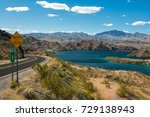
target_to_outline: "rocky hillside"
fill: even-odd
[[[150,48],[150,35],[147,35],[142,33],[138,33],[138,32],[133,34],[131,33],[127,33],[123,31],[113,30],[109,31],[103,32],[102,33],[98,33],[94,35],[90,35],[86,33],[80,32],[66,33],[62,32],[50,33],[38,33],[24,34],[27,36],[31,36],[37,39],[42,40],[52,41],[63,42],[69,42],[85,40],[99,40],[103,42],[115,45],[128,46],[133,47],[138,49],[149,48]]]
[[[9,47],[10,43],[9,45],[9,40],[11,36],[10,34],[4,31],[0,30],[0,51],[1,49],[0,54],[0,59],[7,58],[8,58],[9,52]]]
[[[129,46],[134,47],[138,49],[141,49],[150,48],[150,35],[148,35],[140,33],[133,33],[135,34],[130,33],[126,33],[122,31],[112,30],[114,31],[109,31],[101,33],[96,34],[95,37],[100,40],[107,43],[119,45],[125,46]]]
[[[143,49],[149,50],[150,46],[150,36],[148,35],[143,34],[139,33],[132,34],[130,33],[126,33],[121,31],[113,30],[115,31],[110,31],[97,34],[93,36],[85,33],[61,33],[63,32],[49,34],[37,33],[23,35],[24,39],[25,39],[23,45],[22,43],[22,47],[25,52],[25,53],[37,51],[57,50],[110,50],[135,52],[135,51]],[[0,59],[4,58],[8,58],[9,49],[10,43],[9,45],[9,40],[11,36],[12,35],[4,31],[0,30],[0,42],[1,46],[0,47],[2,51],[0,53]],[[147,54],[140,54],[139,57],[147,56]],[[134,53],[133,55],[130,56],[134,56]]]
[[[141,50],[135,51],[128,55],[132,57],[143,58],[150,58],[150,50],[148,48],[147,50],[145,49],[143,50]]]
[[[72,41],[87,40],[91,40],[95,39],[95,37],[91,35],[85,34],[87,33],[79,32],[80,33],[76,32],[71,33],[61,32],[57,32],[55,33],[35,33],[25,34],[25,36],[31,36],[35,38],[40,40],[55,41],[62,42],[63,40],[63,42],[68,41]]]

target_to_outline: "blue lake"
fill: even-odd
[[[134,64],[122,64],[110,61],[106,59],[106,57],[111,56],[113,56],[123,58],[131,58],[126,55],[130,54],[128,52],[124,52],[108,51],[90,51],[78,50],[76,51],[56,51],[56,55],[55,53],[54,56],[63,60],[78,64],[85,66],[89,66],[98,68],[102,68],[112,70],[127,70],[136,71],[150,76],[150,66]]]

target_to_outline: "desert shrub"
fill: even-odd
[[[34,91],[30,88],[26,88],[23,93],[23,95],[26,99],[31,100],[37,99],[36,98]]]
[[[11,82],[10,87],[11,88],[13,89],[19,86],[19,83],[15,82],[17,81],[12,81],[14,82]]]
[[[112,77],[113,79],[113,76],[109,74],[107,74],[106,77],[111,79]]]
[[[39,73],[37,74],[39,74],[41,79],[46,77],[48,72],[47,71],[46,69],[49,67],[46,65],[42,65],[38,64],[34,66],[33,69]]]
[[[55,63],[50,66],[49,67],[45,65],[37,65],[33,68],[38,72],[39,75],[41,84],[45,87],[52,92],[52,94],[57,98],[55,99],[60,99],[69,100],[74,98],[76,93],[78,94],[76,89],[78,86],[79,90],[81,88],[84,90],[86,90],[86,93],[82,93],[85,95],[86,99],[93,99],[92,96],[89,95],[94,92],[95,92],[95,88],[93,87],[92,83],[91,83],[85,78],[85,74],[84,72],[71,67],[67,62],[57,59],[53,62]],[[78,83],[77,79],[80,79]],[[80,97],[79,95],[78,97]]]
[[[126,85],[123,84],[122,83],[117,91],[117,93],[119,96],[124,98],[127,97],[129,92],[128,93],[128,89]]]
[[[84,88],[91,93],[93,93],[97,90],[92,86],[94,85],[90,82],[86,81],[84,83]]]
[[[95,100],[93,99],[95,98],[90,95],[84,92],[79,90],[79,91],[76,92],[75,95],[76,98],[82,100]]]
[[[62,77],[59,76],[64,76],[60,74],[56,74],[54,73],[53,75],[53,73],[49,75],[49,78],[48,76],[45,83],[47,88],[52,91],[52,92],[56,97],[58,99],[64,99],[68,100],[66,99],[71,99],[73,97],[74,93],[74,89],[65,81],[66,79]]]
[[[64,68],[70,71],[71,72],[73,72],[71,73],[77,77],[85,78],[85,72],[80,70],[75,69],[77,68],[73,68],[70,66],[71,65],[66,62],[61,60],[59,60],[59,61],[63,68]]]
[[[71,99],[73,97],[75,90],[71,87],[71,83],[73,79],[74,76],[71,71],[70,71],[66,68],[72,69],[68,67],[70,66],[66,66],[68,65],[64,63],[63,64],[59,65],[61,64],[54,64],[50,67],[48,69],[48,67],[44,65],[44,66],[39,65],[35,66],[35,68],[38,72],[39,73],[42,85],[49,89],[55,96],[58,99]]]
[[[110,88],[110,84],[108,80],[104,80],[102,83],[106,85],[107,88]]]

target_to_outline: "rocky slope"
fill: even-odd
[[[25,34],[25,36],[31,36],[40,40],[54,41],[63,42],[68,41],[72,41],[87,40],[91,40],[95,39],[95,37],[91,35],[85,34],[87,33],[79,32],[68,33],[64,32],[57,32],[53,33],[35,33]]]
[[[135,51],[130,54],[128,55],[132,57],[143,58],[150,58],[150,48],[148,49],[147,49]]]
[[[31,36],[37,39],[42,40],[52,41],[63,42],[73,41],[90,40],[99,40],[103,42],[115,45],[129,46],[132,47],[139,49],[148,48],[150,48],[150,35],[147,35],[142,33],[138,33],[138,32],[133,34],[131,33],[127,33],[122,31],[114,30],[110,30],[112,31],[101,32],[103,33],[98,33],[94,35],[90,35],[85,33],[80,32],[66,33],[62,32],[50,33],[38,33],[24,34],[27,36]]]

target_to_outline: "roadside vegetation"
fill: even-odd
[[[75,99],[96,99],[94,95],[96,91],[92,84],[89,81],[86,77],[85,73],[81,71],[71,67],[67,62],[62,61],[58,59],[55,59],[55,61],[53,61],[53,64],[49,65],[50,66],[46,65],[40,66],[42,65],[37,65],[33,68],[38,72],[40,81],[43,87],[47,88],[51,93],[55,99],[64,99],[68,100]]]

